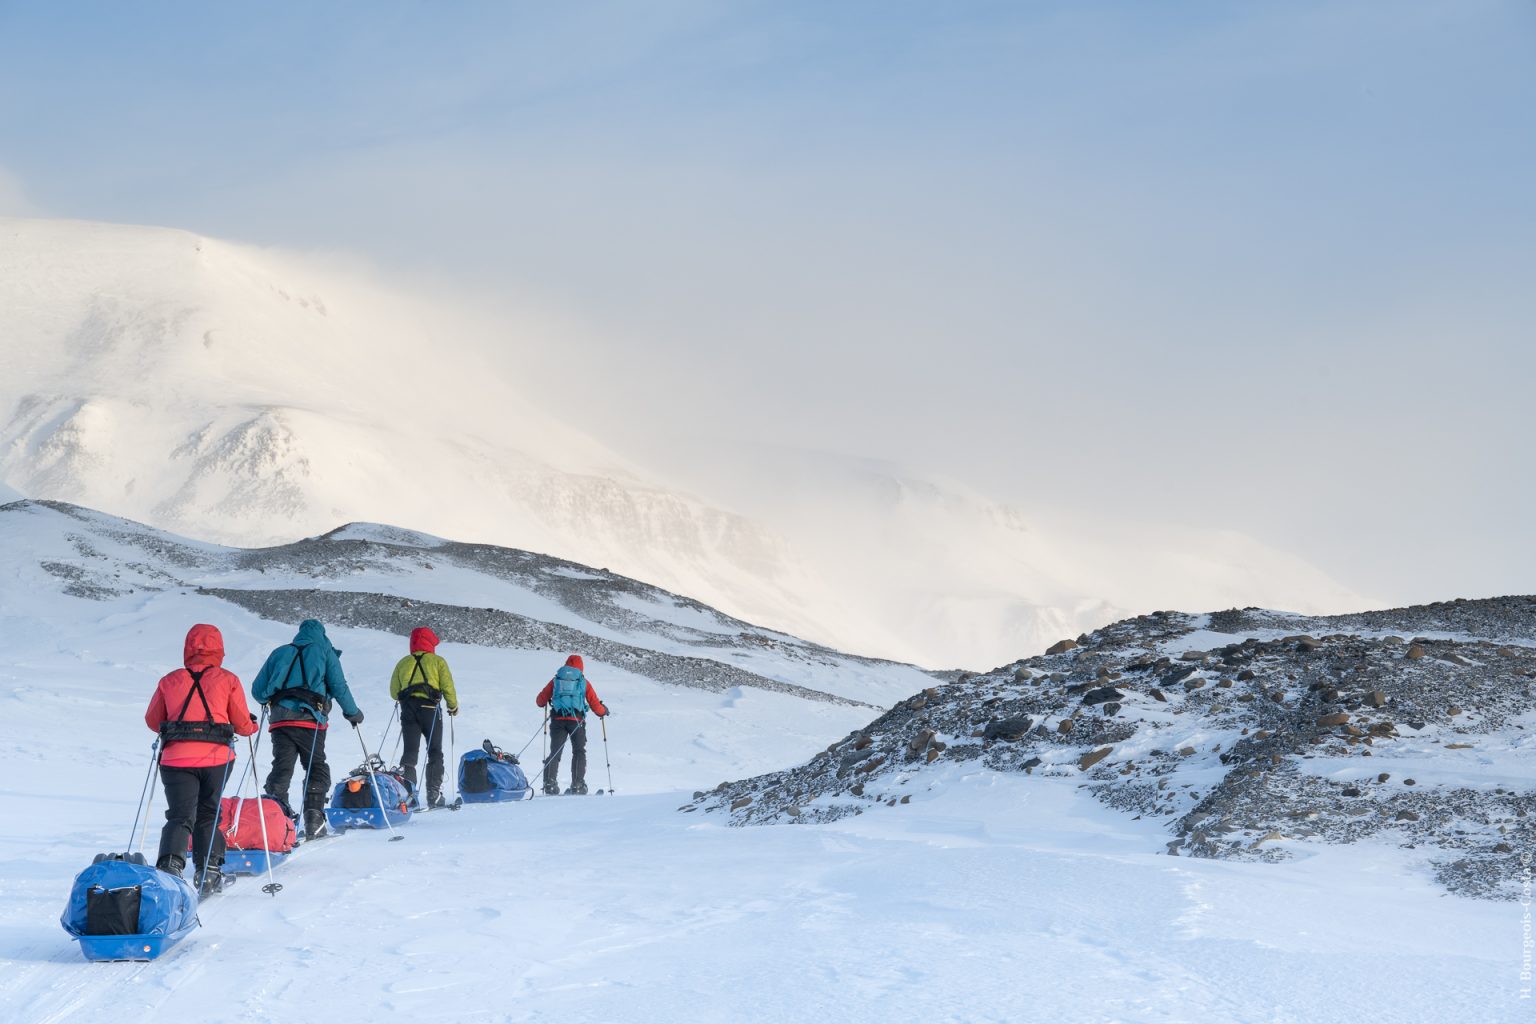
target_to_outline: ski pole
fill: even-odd
[[[265,818],[263,799],[258,788],[257,805],[262,837],[263,848],[268,869],[269,883],[261,888],[263,892],[275,896],[282,888],[281,884],[276,883],[273,871],[272,854]],[[248,745],[250,752],[252,777],[254,782],[256,775],[256,749],[254,741],[248,736]],[[234,818],[235,824],[238,828],[240,805],[237,800]]]
[[[202,891],[207,879],[207,873],[210,868],[211,853],[219,836],[219,814],[223,790],[227,783],[229,772],[229,767],[236,758],[232,755],[231,759],[224,764],[224,770],[215,803],[214,816],[210,836],[202,863],[202,870],[197,876],[197,889],[200,897],[204,895]],[[198,817],[200,818],[202,808],[198,807]]]
[[[434,707],[434,717],[427,733],[424,746],[427,763],[426,775],[430,775],[432,756],[432,746],[442,714],[442,704],[440,700]],[[429,790],[427,804],[430,810],[431,803]]]
[[[391,718],[387,724],[385,732],[377,746],[381,752],[386,744],[388,735],[392,728],[396,719],[400,712],[400,702],[396,700],[392,711]],[[402,740],[403,738],[403,722],[402,724]]]
[[[550,753],[541,766],[541,775],[548,770],[549,764],[557,758],[568,737],[573,737],[577,731],[584,730],[586,724],[584,718],[576,729],[562,735],[556,743]],[[558,779],[556,779],[556,788],[558,788]]]
[[[455,800],[448,805],[456,811],[462,805],[457,792],[457,762],[455,758],[456,740],[454,733],[454,714],[449,715],[449,726],[450,736],[448,758],[444,768],[450,775],[452,788],[455,794]]]
[[[605,762],[609,783],[609,787],[608,791],[610,795],[613,793],[613,786],[611,770],[611,763],[608,752],[608,743],[606,733],[606,714],[599,718],[601,726],[604,746]]]
[[[307,759],[304,760],[305,772],[301,797],[301,816],[306,818],[309,810],[309,793],[320,729],[318,719],[312,733],[312,739]],[[308,839],[308,824],[306,819],[306,842]],[[283,796],[285,801],[289,793],[285,792]]]
[[[152,788],[149,794],[149,799],[145,811],[145,815],[143,828],[140,834],[138,852],[142,853],[143,846],[147,836],[147,830],[150,813],[152,809],[155,792]]]
[[[251,753],[251,768],[254,787],[258,793],[265,794],[265,787],[261,782],[258,773],[256,757],[259,752],[261,740],[267,722],[267,706],[263,704]]]
[[[520,758],[522,754],[531,744],[534,739],[539,738],[547,723],[548,713],[546,708],[544,715],[544,720],[531,737],[517,753],[516,757]],[[541,744],[541,760],[544,756],[545,752]]]
[[[253,721],[257,721],[257,727],[254,735],[254,742],[249,742],[253,738],[248,736],[249,770],[253,791],[260,797],[265,796],[265,788],[260,777],[257,760],[262,732],[266,719],[266,708],[263,704],[261,717],[258,722],[253,715]],[[244,776],[237,791],[237,797],[242,797],[244,790]]]
[[[390,842],[402,840],[404,836],[396,833],[389,819],[387,810],[382,800],[381,792],[378,786],[372,763],[372,757],[367,750],[358,727],[354,724],[354,732],[358,735],[360,746],[364,755],[364,767],[372,785],[381,815],[391,835]]]
[[[130,835],[126,850],[132,853],[135,835],[139,832],[139,816],[143,815],[147,832],[148,810],[146,803],[146,797],[149,792],[150,781],[159,760],[159,738],[152,743],[152,756],[149,768],[141,791],[141,795],[136,807],[136,815],[130,830]]]

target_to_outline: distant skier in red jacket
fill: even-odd
[[[601,718],[610,714],[585,676],[583,658],[573,653],[536,698],[536,705],[542,708],[548,705],[551,711],[550,733],[552,752],[544,768],[543,787],[547,795],[559,794],[558,771],[563,745],[568,741],[572,748],[572,786],[567,792],[573,794],[585,794],[587,789],[584,779],[586,764],[585,714],[590,708]]]
[[[185,866],[189,835],[196,872],[195,883],[202,894],[222,889],[225,843],[217,828],[219,802],[234,756],[233,737],[253,735],[258,726],[249,709],[239,678],[221,667],[225,653],[221,633],[212,625],[198,624],[190,628],[184,644],[184,667],[167,674],[159,682],[145,714],[146,725],[161,734],[160,773],[168,804],[156,865],[159,869],[180,876]]]

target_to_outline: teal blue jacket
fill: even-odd
[[[271,720],[274,726],[280,724],[325,726],[332,699],[340,704],[345,714],[357,715],[358,708],[351,694],[339,660],[341,652],[332,646],[319,620],[307,619],[301,623],[293,642],[273,650],[252,682],[252,696],[259,703],[268,704],[276,693],[286,690],[300,688],[314,692],[322,699],[319,709],[300,698],[279,698],[271,707]]]

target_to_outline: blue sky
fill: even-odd
[[[1399,553],[1450,543],[1455,562],[1489,568],[1466,585],[1527,591],[1536,556],[1509,559],[1529,520],[1536,253],[1536,4],[1506,0],[1298,3],[611,3],[37,4],[0,1],[0,210],[170,225],[261,244],[361,253],[388,272],[448,283],[490,300],[534,302],[583,321],[585,341],[561,353],[527,352],[530,367],[580,385],[607,426],[636,422],[874,454],[946,471],[1007,497],[1097,505],[1146,494],[1146,514],[1243,529],[1306,552],[1363,590],[1409,593],[1419,575]],[[1389,527],[1378,544],[1358,541],[1370,523]]]

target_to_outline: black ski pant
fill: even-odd
[[[569,746],[572,752],[571,770],[572,788],[580,792],[585,787],[586,746],[585,720],[552,719],[549,726],[552,751],[544,770],[544,789],[546,793],[559,793],[558,774],[564,747]]]
[[[220,798],[233,762],[218,766],[194,768],[161,765],[160,773],[167,800],[166,823],[162,830],[156,866],[179,874],[187,860],[189,836],[192,841],[192,861],[200,871],[206,862],[217,867],[223,865],[226,847],[224,837],[217,827]]]
[[[303,798],[303,810],[323,812],[329,800],[331,778],[325,755],[326,730],[287,726],[281,726],[270,729],[273,763],[265,784],[266,793],[278,799],[288,806],[289,789],[296,758],[306,770],[307,782]]]
[[[400,700],[400,711],[403,745],[402,770],[413,787],[417,785],[416,769],[421,741],[425,737],[427,741],[426,797],[429,803],[440,796],[444,772],[443,735],[445,729],[439,703],[412,698]]]

